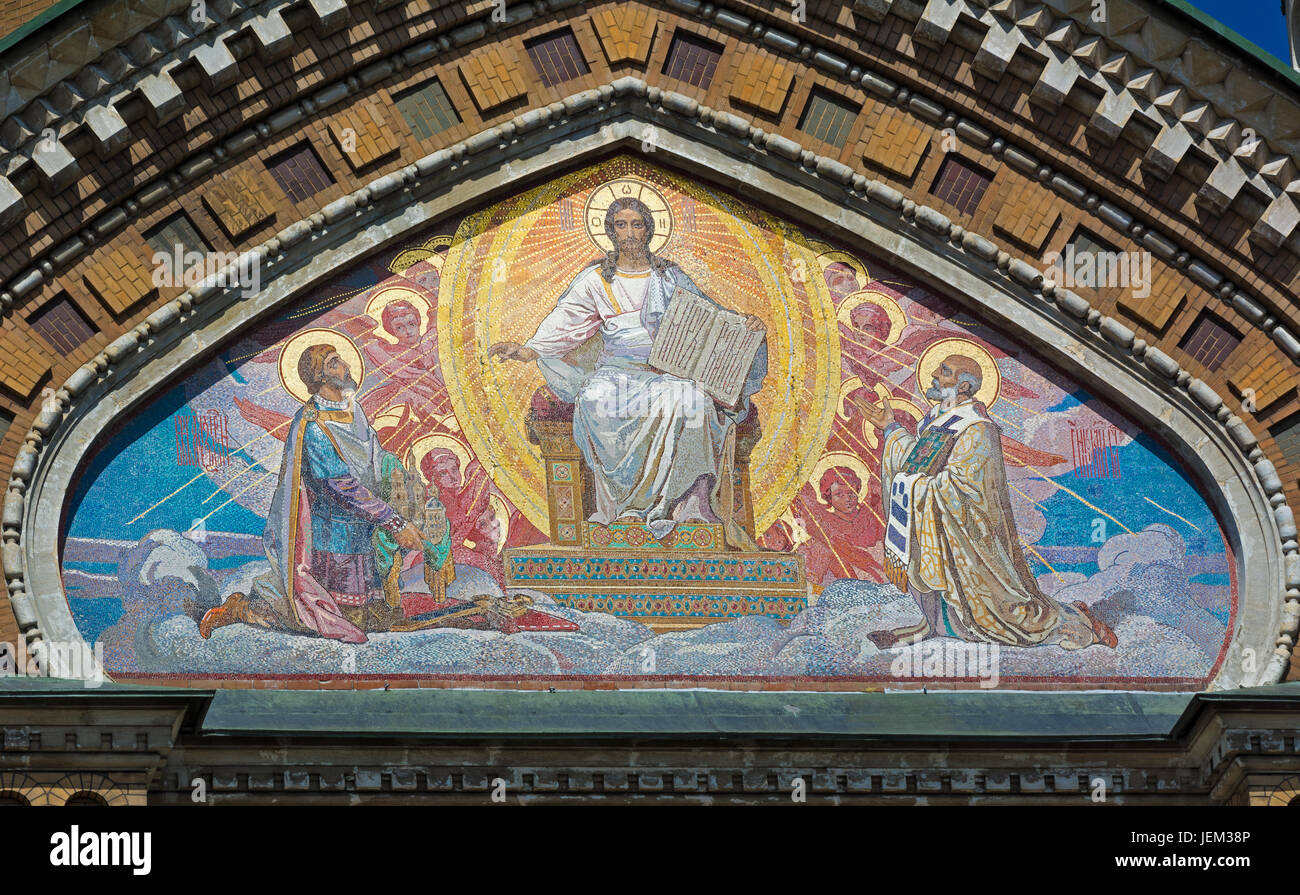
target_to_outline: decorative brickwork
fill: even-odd
[[[0,37],[4,37],[31,21],[56,4],[59,0],[7,0],[0,12]]]
[[[1078,227],[1070,238],[1069,245],[1073,247],[1075,254],[1086,253],[1096,255],[1103,253],[1115,253],[1119,251],[1117,247],[1083,227]]]
[[[1189,354],[1209,370],[1217,370],[1241,341],[1241,334],[1216,315],[1208,311],[1202,311],[1191,329],[1180,345]]]
[[[395,134],[390,112],[377,100],[355,104],[349,111],[334,118],[330,125],[330,132],[337,146],[353,171],[360,171],[399,151],[400,144]]]
[[[334,182],[309,142],[304,142],[266,161],[269,172],[292,202],[301,202],[327,187]],[[357,139],[359,168],[367,164],[366,158],[372,161],[384,153],[371,135],[366,141],[367,133],[358,132]],[[370,115],[359,111],[358,116],[361,122],[373,121]]]
[[[62,296],[44,306],[28,320],[29,326],[59,354],[70,355],[95,334],[96,330],[85,316],[67,297]]]
[[[1160,262],[1156,261],[1151,264],[1151,279],[1149,295],[1138,295],[1147,290],[1130,285],[1116,288],[1118,307],[1134,319],[1144,324],[1153,332],[1163,334],[1186,301],[1187,285],[1184,279],[1175,271]]]
[[[693,86],[707,89],[712,83],[722,52],[722,46],[697,35],[680,30],[674,33],[663,72],[666,77],[680,80]]]
[[[523,97],[526,93],[528,81],[534,76],[531,72],[526,75],[522,69],[520,56],[512,51],[508,53],[499,47],[489,47],[464,59],[459,66],[460,75],[479,112],[486,113],[498,107]]]
[[[972,215],[980,203],[992,180],[991,175],[956,155],[949,154],[945,157],[934,185],[931,191],[937,198],[951,205],[963,214]]]
[[[440,80],[435,78],[394,95],[394,104],[417,139],[427,140],[460,123],[460,119]]]
[[[862,157],[867,165],[893,174],[905,181],[911,181],[916,174],[932,138],[932,132],[910,116],[887,110],[877,118],[862,150]]]
[[[6,327],[0,334],[0,356],[5,359],[0,365],[0,383],[20,400],[25,402],[33,396],[37,386],[51,370],[50,359],[28,332]]]
[[[270,177],[242,168],[227,173],[224,177],[213,180],[202,195],[202,202],[231,240],[238,240],[255,228],[269,220],[276,214],[269,197]]]
[[[1257,343],[1237,353],[1250,356],[1249,363],[1229,376],[1229,385],[1237,395],[1251,400],[1256,412],[1265,412],[1278,401],[1294,396],[1299,382],[1286,360],[1274,349],[1262,346]]]
[[[633,6],[609,6],[597,11],[590,19],[609,64],[615,66],[627,63],[643,66],[647,63],[653,42],[657,35],[658,24],[648,8]]]
[[[1041,253],[1048,239],[1061,219],[1058,200],[1050,193],[1039,190],[1027,179],[1011,171],[1006,171],[996,180],[998,208],[993,224],[994,231],[1013,240],[1037,256]]]
[[[145,259],[153,255],[140,237],[134,240],[99,252],[84,273],[84,282],[92,294],[115,316],[122,315],[139,303],[157,295],[157,288],[153,285],[152,268]]]
[[[729,93],[732,100],[774,117],[780,115],[788,98],[794,77],[794,71],[792,67],[765,53],[755,53],[738,66],[733,77]]]
[[[1284,419],[1272,427],[1270,431],[1284,460],[1291,465],[1300,466],[1300,412]]]
[[[574,37],[572,30],[566,29],[524,42],[525,48],[544,87],[552,87],[585,74],[590,70]]]
[[[798,124],[798,129],[823,142],[833,146],[843,146],[848,138],[855,120],[860,110],[860,106],[822,90],[814,88],[810,94]]]
[[[178,212],[143,233],[144,238],[155,252],[172,255],[179,246],[183,253],[207,253],[211,248],[190,219],[184,212]]]

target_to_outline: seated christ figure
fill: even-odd
[[[574,404],[573,436],[593,479],[596,508],[589,521],[607,525],[614,522],[644,522],[656,539],[667,536],[679,522],[722,523],[728,544],[744,549],[757,549],[731,517],[729,503],[721,494],[730,488],[736,425],[752,413],[750,398],[760,389],[767,369],[766,342],[758,348],[735,409],[722,406],[690,380],[661,372],[648,365],[654,337],[677,287],[714,302],[675,264],[648,251],[655,224],[649,207],[635,198],[619,198],[608,207],[603,226],[615,249],[582,270],[558,299],[556,306],[526,343],[500,342],[489,348],[489,357],[537,363],[550,388],[561,400]],[[599,332],[604,346],[594,368],[576,363],[575,350]],[[745,315],[748,329],[761,332],[765,325],[755,315]]]

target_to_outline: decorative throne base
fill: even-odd
[[[696,628],[749,615],[766,615],[786,624],[808,605],[803,557],[792,553],[723,551],[721,525],[681,524],[664,541],[656,541],[643,523],[616,523],[609,526],[583,522],[580,546],[539,545],[505,550],[507,587],[537,590],[570,608],[592,612],[603,612],[637,621],[660,633]]]
[[[606,526],[586,521],[595,502],[590,476],[573,436],[573,410],[544,387],[535,392],[526,422],[530,441],[538,445],[543,461],[551,544],[506,549],[505,566],[508,587],[538,590],[565,606],[584,611],[603,612],[641,622],[658,632],[692,629],[749,615],[767,615],[785,624],[808,605],[804,561],[799,555],[773,552],[741,552],[725,549],[721,524],[679,524],[669,536],[657,541],[644,523],[614,523]],[[756,536],[753,509],[749,499],[749,456],[762,434],[755,409],[737,429],[732,517],[752,538]]]

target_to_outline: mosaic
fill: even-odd
[[[742,680],[792,688],[879,686],[1201,688],[1218,670],[1236,614],[1235,561],[1202,489],[1152,435],[955,302],[891,270],[887,259],[849,250],[732,195],[641,161],[619,156],[439,225],[336,276],[192,364],[97,444],[65,516],[61,569],[71,612],[85,639],[100,642],[113,677],[364,678],[407,676],[539,686],[563,677],[645,686]]]

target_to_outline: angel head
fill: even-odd
[[[421,459],[421,470],[426,480],[434,484],[442,493],[458,491],[461,486],[461,477],[460,458],[452,451],[446,448],[439,447],[431,450]]]
[[[823,475],[819,484],[819,491],[823,501],[833,507],[837,512],[850,513],[856,510],[860,504],[862,483],[857,474],[847,467],[835,466],[827,470]]]
[[[388,303],[383,307],[381,321],[383,328],[397,340],[398,344],[406,346],[414,345],[419,339],[421,334],[421,316],[417,308],[410,301],[399,299]]]
[[[882,306],[865,301],[851,311],[850,320],[854,330],[866,337],[862,340],[868,348],[875,349],[886,344],[892,329],[892,322],[888,313]]]

